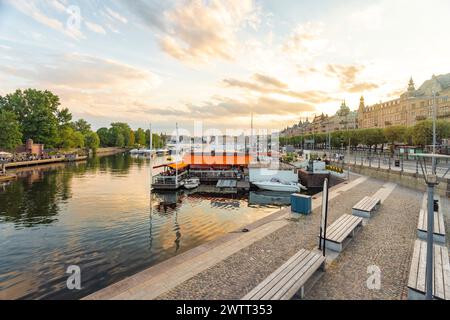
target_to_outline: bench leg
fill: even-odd
[[[304,299],[305,295],[305,292],[304,287],[303,285],[300,289],[300,298],[303,299]]]

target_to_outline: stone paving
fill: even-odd
[[[417,223],[423,195],[422,193],[405,188],[397,187],[382,205],[379,210],[364,227],[355,240],[350,243],[344,252],[327,267],[327,271],[307,295],[306,299],[407,299],[407,282],[412,252],[416,235]],[[370,290],[366,283],[369,277],[368,267],[374,265],[381,271],[381,281],[379,290]]]
[[[380,209],[338,258],[328,263],[327,271],[305,296],[311,299],[399,299],[406,298],[406,288],[410,259],[416,234],[416,229],[419,211],[423,194],[419,192],[397,186],[386,200]],[[186,281],[164,294],[160,295],[157,299],[240,299],[298,251],[302,248],[311,249],[317,248],[317,241],[320,217],[320,206],[314,210],[312,215],[290,220],[288,224]],[[368,179],[363,183],[341,194],[330,201],[329,208],[329,224],[345,213],[351,213],[351,209],[363,196],[375,194],[385,183],[374,179]],[[382,270],[381,290],[372,291],[367,289],[366,281],[369,276],[366,269],[370,265],[376,265]]]

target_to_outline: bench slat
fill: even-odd
[[[333,228],[333,232],[330,232],[332,233],[326,235],[327,241],[331,241],[335,242],[340,243],[347,238],[350,233],[362,222],[362,218],[345,214],[341,217],[344,222],[339,224],[339,228],[334,228],[333,227],[334,223],[333,224],[330,228],[331,229]]]
[[[420,242],[416,241],[415,241],[414,245],[414,249],[412,259],[409,277],[408,286],[412,288],[416,288],[417,286],[418,273],[419,261],[421,247]]]
[[[350,215],[344,214],[329,227],[327,231],[327,236],[326,234],[327,239],[332,239],[336,237],[347,224],[351,217]]]
[[[301,288],[313,273],[324,263],[325,259],[321,254],[303,249],[302,249],[292,257],[244,297],[243,300],[258,300],[281,299],[289,299]]]
[[[308,255],[309,251],[305,250],[306,249],[302,249],[293,256],[275,271],[256,287],[243,298],[245,300],[255,300],[259,299],[267,290],[266,286],[270,288],[277,283],[277,280],[283,272],[286,272],[292,269],[297,263],[303,259]]]
[[[434,227],[433,234],[438,235],[445,236],[445,228],[444,221],[442,213],[438,212],[434,212]],[[427,232],[428,228],[428,212],[425,210],[421,209],[420,212],[418,225],[418,229],[424,232]]]
[[[281,295],[281,290],[275,295],[270,299],[274,300],[279,299],[283,300],[287,300],[294,296],[295,294],[317,270],[325,261],[325,257],[321,255],[312,253],[314,256],[310,261],[307,266],[306,266],[301,270],[291,279],[290,279],[286,285],[288,289],[283,292],[285,293]]]
[[[314,254],[308,254],[306,258],[302,260],[300,264],[299,264],[287,274],[284,275],[282,279],[264,295],[261,300],[279,299],[286,294],[295,282],[300,279],[309,268],[313,265],[317,258]]]
[[[433,274],[433,295],[435,298],[450,300],[450,268],[448,252],[446,246],[434,245],[433,250],[433,259],[434,263]],[[416,240],[409,274],[408,287],[416,292],[425,295],[426,269],[426,265],[427,243],[424,241]]]

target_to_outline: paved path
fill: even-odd
[[[419,213],[422,202],[423,194],[406,188],[397,187],[384,202],[377,213],[364,225],[363,229],[348,246],[343,253],[329,265],[324,275],[307,295],[307,299],[407,299],[407,282],[411,257],[416,236],[416,230]],[[369,276],[379,270],[381,276],[380,288],[369,289],[367,283]]]

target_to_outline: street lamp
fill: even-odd
[[[427,241],[426,268],[426,283],[425,287],[427,300],[433,300],[433,294],[433,247],[434,241],[433,237],[434,231],[434,189],[439,183],[439,178],[436,172],[436,158],[450,158],[450,156],[437,154],[433,153],[434,154],[415,154],[421,159],[423,159],[423,163],[420,161],[423,177],[427,186],[427,191],[428,195],[427,202]],[[428,175],[426,164],[426,158],[432,158],[432,164],[431,173]],[[449,167],[442,177],[443,179],[450,170]],[[435,142],[435,132],[433,139]]]

